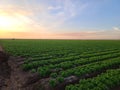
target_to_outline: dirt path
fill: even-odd
[[[3,51],[2,47],[0,45],[0,51]]]
[[[8,81],[8,80],[10,76],[10,67],[8,65],[7,61],[8,57],[4,52],[1,46],[0,47],[0,90],[2,90],[2,88],[7,86],[6,81]]]
[[[11,73],[10,80],[8,84],[9,84],[8,88],[5,90],[33,90],[33,88],[32,84],[36,82],[36,81],[40,79],[39,75],[36,73],[33,74],[29,72],[24,72],[21,67],[20,67],[22,62],[23,62],[24,59],[23,59],[19,57],[12,57],[12,55],[9,59],[8,63],[11,67]],[[14,87],[11,87],[12,86]]]
[[[34,90],[33,87],[34,89],[36,85],[32,85],[35,83],[40,79],[39,75],[36,73],[33,74],[29,72],[24,72],[21,67],[21,63],[22,65],[24,61],[24,58],[18,57],[9,56],[8,58],[8,56],[3,50],[1,46],[0,47],[0,90]]]

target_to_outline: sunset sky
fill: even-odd
[[[14,38],[43,39],[120,39],[120,0],[0,0],[0,38]]]

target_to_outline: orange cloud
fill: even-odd
[[[109,34],[105,34],[108,32],[100,32],[90,31],[92,32],[88,31],[84,31],[84,32],[69,33],[53,33],[41,32],[37,33],[39,32],[5,32],[1,35],[0,33],[0,38],[21,38],[26,39],[24,38],[29,39],[119,39],[120,38],[118,34],[117,37],[115,31],[113,34],[112,30]]]

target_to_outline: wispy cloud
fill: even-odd
[[[113,30],[118,31],[120,31],[120,28],[118,27],[113,27]]]
[[[67,20],[69,20],[74,17],[78,14],[82,13],[82,12],[86,7],[87,9],[88,4],[86,3],[75,4],[79,1],[77,0],[78,1],[68,0],[63,0],[65,1],[61,0],[57,0],[55,1],[56,0],[52,0],[50,1],[49,1],[45,3],[41,4],[45,6],[41,8],[43,9],[41,13],[38,9],[38,12],[34,13],[34,17],[35,15],[37,16],[33,18],[37,18],[35,19],[37,24],[42,24],[43,27],[49,27],[49,29],[52,29],[50,30],[57,28],[55,27],[59,27],[66,23]],[[55,4],[56,5],[54,5],[49,2],[51,2],[54,1]],[[37,20],[38,19],[40,20]]]
[[[54,6],[50,6],[49,5],[48,10],[58,10],[63,8],[61,6],[57,6],[53,7]]]

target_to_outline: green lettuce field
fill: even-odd
[[[38,78],[44,80],[48,79],[47,81],[49,88],[50,86],[49,90],[117,90],[115,88],[120,86],[120,40],[0,40],[0,42],[5,51],[6,52],[10,55],[16,57],[24,58],[24,62],[21,63],[20,66],[24,72],[29,72],[33,74],[38,73],[40,78]],[[40,89],[41,87],[42,86],[37,87],[39,88],[38,90],[48,90],[44,88]]]

